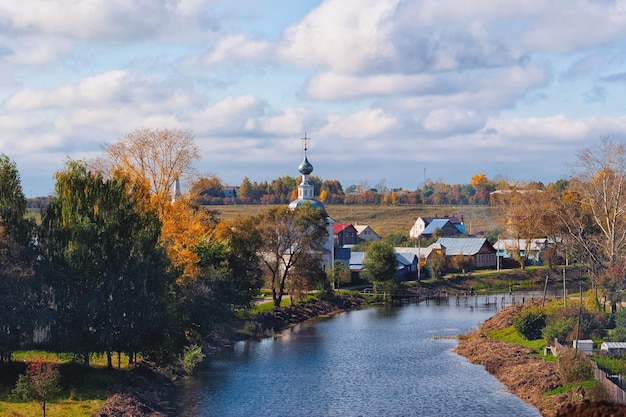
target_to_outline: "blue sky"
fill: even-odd
[[[344,187],[354,184],[380,184],[414,190],[426,179],[467,184],[474,173],[517,181],[551,182],[566,177],[578,151],[606,136],[623,141],[626,130],[626,1],[592,0],[408,0],[269,0],[263,1],[175,0],[23,0],[0,2],[0,151],[17,163],[26,196],[48,195],[54,191],[53,173],[63,168],[66,159],[91,159],[124,134],[141,127],[191,130],[203,157],[194,167],[201,173],[215,175],[230,185],[239,185],[245,176],[256,182],[297,174],[304,132],[311,138],[309,157],[318,177],[339,180]]]

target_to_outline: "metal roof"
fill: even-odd
[[[626,342],[603,342],[601,345],[601,349],[605,347],[608,349],[626,349]]]
[[[486,238],[439,238],[436,243],[444,246],[446,255],[454,256],[455,255],[473,255],[479,252],[483,246],[487,242]]]

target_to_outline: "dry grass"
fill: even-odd
[[[408,235],[410,229],[418,217],[431,216],[463,216],[468,233],[476,233],[480,231],[488,231],[496,227],[495,211],[491,207],[485,206],[436,206],[426,205],[404,206],[360,205],[326,205],[327,213],[338,223],[347,223],[368,225],[383,237],[396,233]],[[210,208],[219,211],[219,218],[228,219],[238,215],[243,216],[257,215],[267,210],[272,206],[262,205],[236,205],[232,206],[210,206]]]

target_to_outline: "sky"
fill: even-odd
[[[244,177],[257,182],[295,175],[303,154],[301,137],[309,136],[308,157],[320,179],[339,180],[343,187],[366,184],[414,190],[428,180],[467,185],[474,174],[483,173],[490,179],[551,182],[568,177],[579,152],[607,136],[619,141],[626,139],[626,0],[193,0],[7,0],[0,2],[0,152],[17,164],[26,197],[54,194],[54,173],[63,169],[67,160],[86,160],[101,154],[104,148],[137,128],[191,130],[202,156],[193,167],[201,174],[218,176],[226,185],[240,185]]]

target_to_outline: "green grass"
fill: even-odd
[[[623,358],[609,357],[603,357],[595,356],[591,359],[597,363],[600,368],[611,374],[618,374],[626,372],[626,362]]]
[[[104,404],[113,388],[126,382],[128,358],[122,357],[122,365],[124,369],[119,370],[106,368],[106,355],[91,355],[91,366],[85,367],[73,361],[74,355],[66,353],[57,353],[38,350],[30,351],[18,351],[13,354],[13,359],[15,363],[42,360],[58,364],[62,383],[63,390],[57,398],[47,404],[46,413],[48,417],[78,417],[94,415],[97,409]],[[10,385],[0,385],[0,416],[20,417],[41,416],[42,412],[39,404],[35,402],[28,402],[13,398],[10,393],[15,386]],[[114,357],[114,365],[118,358]],[[4,372],[0,366],[0,373]]]
[[[594,379],[588,380],[564,385],[553,390],[548,392],[544,393],[544,397],[546,397],[560,394],[565,393],[573,389],[581,387],[589,390],[595,387],[598,382]]]
[[[489,337],[495,340],[498,340],[513,344],[517,344],[533,350],[537,352],[542,352],[546,344],[544,339],[530,340],[523,338],[513,326],[511,326],[506,328],[493,331],[489,333]]]

